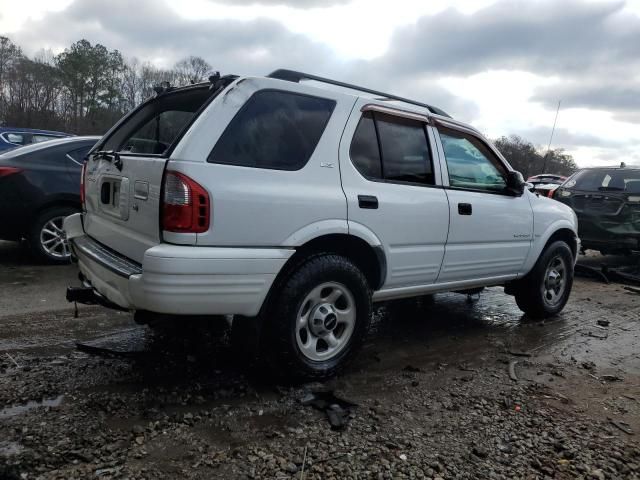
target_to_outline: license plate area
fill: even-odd
[[[127,220],[129,215],[128,200],[129,181],[126,177],[104,176],[101,179],[99,200],[100,208],[102,212],[112,217],[118,218],[122,220]]]

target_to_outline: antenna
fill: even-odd
[[[547,151],[545,154],[544,159],[543,168],[541,173],[545,174],[547,164],[547,160],[550,152],[550,148],[554,134],[556,126],[558,116],[561,103],[561,100],[559,100],[553,125],[551,132],[549,141]]]

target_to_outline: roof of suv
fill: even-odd
[[[282,81],[299,83],[302,81],[310,81],[326,85],[332,85],[345,89],[366,94],[373,99],[410,105],[419,107],[427,110],[430,116],[434,115],[447,121],[476,131],[476,129],[459,121],[455,121],[450,115],[441,109],[435,106],[410,99],[360,86],[310,74],[286,69],[278,69],[263,77]],[[160,94],[164,92],[170,92],[180,91],[214,85],[218,82],[225,82],[222,84],[228,84],[240,77],[233,75],[221,76],[217,74],[209,78],[209,82],[205,82],[184,86],[155,90]]]

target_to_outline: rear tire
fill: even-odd
[[[556,241],[547,247],[538,260],[531,272],[516,285],[514,293],[518,307],[530,317],[536,319],[548,318],[557,314],[563,309],[569,298],[573,282],[573,255],[569,246],[563,241]]]
[[[71,256],[69,246],[62,228],[62,223],[64,218],[79,211],[73,207],[65,206],[59,206],[50,208],[40,213],[33,224],[28,239],[31,252],[35,259],[41,262],[51,264],[68,264],[71,260]]]
[[[296,380],[317,380],[334,376],[351,360],[363,341],[370,323],[372,311],[372,293],[366,278],[354,263],[342,256],[334,254],[324,254],[309,258],[290,274],[281,284],[269,309],[261,341],[263,349],[278,373]]]

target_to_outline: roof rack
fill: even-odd
[[[355,85],[301,72],[285,69],[279,69],[270,73],[267,77],[299,83],[302,80],[310,80],[333,85],[374,95],[378,97],[383,97],[379,100],[392,100],[399,101],[428,109],[432,113],[447,117],[452,118],[449,114],[438,108],[430,105],[405,98],[390,94],[362,87]]]

